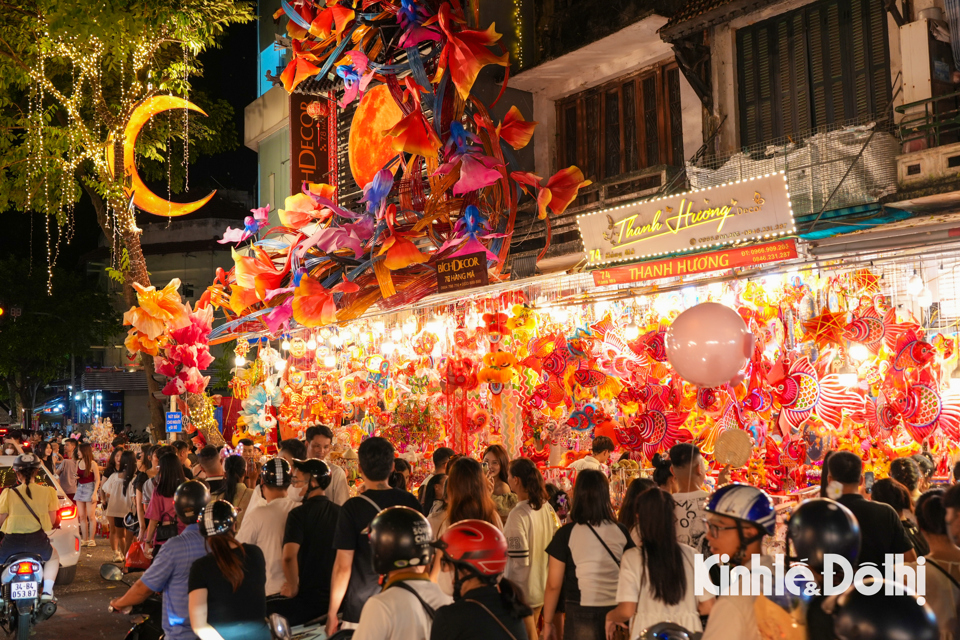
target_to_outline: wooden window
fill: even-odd
[[[886,17],[882,3],[871,0],[825,0],[741,29],[737,33],[739,108],[742,146],[749,146],[786,136],[793,137],[818,127],[871,116],[886,108],[890,98],[890,87]]]
[[[564,166],[575,165],[581,168],[587,178],[596,181],[613,178],[661,164],[680,166],[684,163],[679,71],[675,64],[664,64],[619,79],[558,101],[558,155]]]

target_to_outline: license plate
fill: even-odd
[[[38,584],[35,582],[15,582],[11,584],[11,597],[13,600],[28,599],[33,599],[37,598],[38,588]]]

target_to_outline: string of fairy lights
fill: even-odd
[[[164,44],[180,45],[183,51],[183,65],[168,64],[165,71],[167,83],[179,82],[182,90],[188,92],[191,63],[199,48],[187,42],[171,38],[170,28],[164,27],[144,41],[117,47],[112,51],[97,37],[79,38],[72,34],[43,32],[36,44],[36,61],[24,66],[28,80],[23,160],[26,164],[26,208],[44,216],[46,238],[48,293],[52,291],[53,268],[58,260],[62,243],[72,241],[75,228],[72,210],[82,191],[77,172],[85,162],[91,163],[93,176],[109,184],[102,196],[105,203],[114,266],[119,265],[119,250],[125,233],[138,233],[134,211],[118,204],[124,200],[122,172],[116,172],[105,153],[107,145],[122,141],[126,120],[140,102],[161,90],[161,82],[154,83],[155,56]],[[103,85],[105,67],[115,63],[119,71],[119,99],[107,103]],[[184,145],[183,165],[186,186],[188,190],[189,142],[189,116],[184,109],[183,133]],[[131,257],[131,267],[146,272],[142,256]],[[52,121],[57,114],[54,105],[62,110],[66,122],[57,127]],[[69,82],[61,82],[57,73],[65,68],[69,69]],[[56,233],[51,227],[51,217],[55,217]],[[54,78],[67,87],[61,89],[54,82]],[[84,113],[96,114],[85,120]]]

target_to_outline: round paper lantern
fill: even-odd
[[[403,115],[390,93],[386,85],[381,84],[369,89],[362,98],[352,120],[348,144],[348,153],[351,172],[357,185],[363,187],[372,181],[377,172],[399,153],[391,147],[393,139],[384,135],[384,131],[391,129],[402,119]]]
[[[731,382],[743,368],[753,348],[753,338],[743,320],[737,312],[719,303],[707,302],[693,307],[680,314],[668,329],[666,337],[667,360],[680,376],[691,383],[704,387],[716,387]]]

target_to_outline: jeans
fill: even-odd
[[[562,640],[605,640],[605,624],[606,614],[615,608],[614,606],[600,607],[586,607],[574,602],[566,601],[565,606],[564,635]]]

